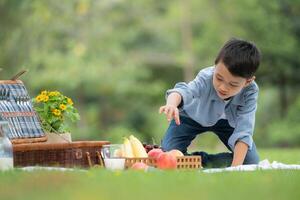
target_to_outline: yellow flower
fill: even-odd
[[[41,95],[47,95],[48,92],[45,90],[41,92]]]
[[[35,99],[38,103],[42,101],[43,100],[43,96],[42,95],[38,95]]]
[[[55,92],[51,92],[50,91],[49,96],[56,96],[56,93]]]
[[[66,110],[66,105],[62,104],[61,103],[59,107],[62,111]]]
[[[43,96],[43,101],[46,102],[49,100],[49,96],[45,95],[41,95]]]
[[[69,105],[73,105],[73,102],[71,98],[67,98],[67,101]]]
[[[49,96],[56,96],[60,95],[60,92],[56,91],[52,92],[51,93],[50,91]]]
[[[60,116],[61,115],[61,111],[57,109],[53,109],[52,112],[55,116]]]
[[[53,92],[49,92],[49,96],[59,96],[60,94],[60,92],[56,91],[51,91]]]

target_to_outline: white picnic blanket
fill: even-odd
[[[286,164],[275,161],[272,162],[272,163],[267,159],[261,161],[257,164],[245,165],[235,166],[237,167],[218,168],[208,169],[202,170],[202,172],[209,173],[223,172],[238,171],[246,171],[265,170],[282,170],[286,169],[291,170],[300,170],[300,165],[296,164]]]
[[[79,171],[84,172],[87,170],[79,169],[68,168],[58,167],[50,167],[34,166],[29,166],[27,167],[17,168],[23,171],[27,171],[30,172],[38,170],[53,171]]]

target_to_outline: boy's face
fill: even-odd
[[[213,77],[213,85],[218,95],[221,99],[226,99],[230,97],[234,96],[239,93],[242,89],[250,84],[255,78],[253,75],[253,77],[248,79],[241,77],[232,75],[223,63],[224,62],[220,62],[216,65]]]

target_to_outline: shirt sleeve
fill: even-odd
[[[247,144],[250,151],[252,148],[253,138],[252,138],[254,130],[255,120],[255,114],[257,107],[258,89],[251,89],[251,90],[246,93],[248,94],[245,94],[245,105],[241,106],[238,107],[237,114],[237,123],[233,133],[230,137],[228,143],[232,150],[234,150],[234,148],[235,144],[239,141],[241,141]]]
[[[182,101],[180,105],[184,107],[184,106],[189,104],[192,103],[193,98],[201,95],[201,92],[206,86],[204,78],[202,75],[201,71],[200,71],[194,80],[190,81],[189,83],[181,82],[177,83],[173,89],[171,89],[167,90],[166,95],[166,100],[168,96],[169,95],[173,92],[175,92],[179,93],[182,97]]]

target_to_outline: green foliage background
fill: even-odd
[[[278,0],[270,1],[248,0],[167,0],[163,1],[153,0],[83,0],[65,1],[53,0],[49,1],[27,0],[0,0],[0,65],[3,69],[0,73],[0,79],[8,79],[20,69],[29,69],[29,73],[22,78],[32,96],[36,96],[41,90],[58,90],[72,98],[81,116],[81,121],[72,128],[73,139],[109,140],[113,142],[122,142],[122,136],[133,134],[147,143],[159,143],[168,125],[166,119],[158,114],[158,108],[165,103],[164,93],[176,83],[183,80],[188,81],[202,68],[213,65],[216,54],[225,41],[232,37],[236,37],[254,41],[260,48],[263,54],[263,60],[257,75],[257,81],[260,87],[260,93],[255,134],[255,140],[259,146],[300,146],[300,120],[299,116],[300,106],[299,85],[300,61],[299,56],[300,26],[299,22],[300,0]],[[209,135],[197,138],[191,148],[207,147],[214,148],[223,148],[214,136]]]

